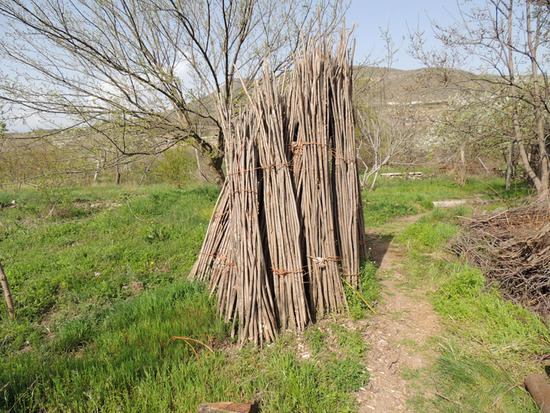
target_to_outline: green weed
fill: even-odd
[[[522,307],[502,298],[495,285],[487,287],[486,282],[480,270],[464,264],[455,264],[449,267],[448,279],[440,286],[433,298],[434,307],[441,315],[449,320],[450,328],[454,333],[463,335],[467,334],[470,338],[484,346],[495,356],[507,355],[516,357],[546,354],[550,341],[550,335],[548,329],[543,323],[538,316]],[[468,330],[462,331],[464,322],[468,324]]]
[[[360,330],[351,330],[341,325],[333,323],[331,327],[332,334],[336,337],[340,351],[347,356],[352,356],[356,359],[359,360],[364,357],[367,350],[368,350],[368,346],[365,341],[363,336],[361,334]]]
[[[328,369],[330,376],[330,380],[336,384],[336,386],[346,392],[358,391],[360,388],[368,383],[370,376],[364,366],[357,362],[357,360],[352,357],[347,357],[344,359],[335,359],[329,364]]]
[[[327,346],[326,340],[328,336],[328,332],[322,331],[318,326],[311,326],[305,330],[304,334],[307,340],[310,349],[313,354],[317,354],[323,351]]]
[[[471,211],[463,206],[447,209],[434,209],[428,214],[421,217],[414,223],[410,225],[404,230],[394,239],[398,242],[407,244],[415,253],[421,253],[432,252],[443,247],[445,243],[458,233],[458,228],[454,217],[470,215]]]
[[[450,177],[430,177],[420,180],[404,180],[400,179],[394,180],[381,178],[378,185],[374,191],[364,191],[363,195],[364,201],[364,208],[367,226],[374,227],[381,225],[396,217],[411,215],[432,210],[434,201],[480,197],[494,201],[503,200],[507,201],[516,198],[529,195],[532,191],[526,182],[516,182],[511,191],[506,191],[504,180],[500,178],[485,178],[469,177],[464,185],[460,186]]]
[[[210,187],[182,190],[159,185],[135,188],[107,186],[63,189],[59,212],[48,217],[50,199],[43,194],[26,188],[18,193],[0,193],[0,203],[8,205],[15,199],[17,207],[0,209],[0,255],[12,287],[18,319],[10,320],[4,307],[0,307],[0,385],[10,383],[0,394],[0,411],[111,411],[132,412],[155,411],[196,411],[199,402],[259,400],[263,412],[353,412],[358,407],[350,392],[361,388],[369,378],[362,361],[367,349],[360,331],[333,322],[324,329],[316,325],[305,330],[303,344],[312,354],[302,358],[297,337],[284,334],[262,349],[246,346],[241,350],[232,349],[227,326],[220,321],[205,286],[183,280],[196,258],[219,189]],[[534,411],[522,388],[511,388],[530,367],[523,359],[543,352],[548,342],[548,333],[536,317],[501,299],[497,291],[486,286],[480,272],[456,262],[437,259],[434,255],[456,231],[452,216],[469,212],[433,210],[432,200],[466,197],[489,191],[494,199],[503,194],[502,180],[489,183],[495,191],[479,180],[471,180],[458,189],[449,177],[423,180],[384,182],[366,197],[365,206],[367,224],[376,225],[402,215],[431,211],[418,225],[397,238],[410,247],[414,283],[429,279],[438,289],[431,299],[444,320],[447,331],[441,343],[441,355],[429,377],[437,381],[442,397],[414,399],[427,410],[458,411],[462,407],[490,411],[494,405],[507,411]],[[379,297],[375,264],[366,261],[361,268],[361,295],[372,305]],[[361,319],[370,311],[358,296],[346,290],[352,317]],[[169,341],[172,336],[188,336],[214,346],[214,354],[197,344],[196,353],[182,341]]]
[[[364,318],[373,311],[370,309],[374,307],[376,302],[379,298],[380,286],[376,278],[376,274],[377,268],[374,262],[367,260],[361,264],[360,271],[359,289],[356,289],[347,285],[344,286],[348,303],[350,316],[355,320]]]
[[[181,190],[159,186],[141,189],[129,200],[130,191],[123,187],[101,187],[77,188],[69,191],[71,209],[86,211],[86,214],[72,213],[65,217],[36,218],[37,213],[47,201],[38,193],[27,190],[14,194],[4,195],[5,199],[16,198],[18,207],[0,209],[2,246],[0,257],[9,280],[18,316],[17,323],[0,322],[1,354],[17,351],[28,341],[32,342],[49,329],[57,334],[57,330],[73,318],[83,318],[77,323],[83,323],[89,312],[107,308],[144,290],[171,282],[187,273],[191,267],[201,244],[218,190],[210,187],[191,190]],[[0,315],[3,320],[7,319],[7,312],[2,305]]]
[[[438,384],[439,395],[426,403],[426,411],[465,412],[493,411],[534,413],[539,411],[532,398],[522,386],[517,374],[512,374],[501,367],[492,359],[485,360],[466,351],[457,350],[464,347],[464,343],[459,344],[449,341],[442,346],[441,355],[438,359],[431,379]]]
[[[39,353],[31,352],[11,356],[1,362],[0,381],[11,383],[4,391],[0,400],[0,409],[15,406],[22,411],[46,410],[73,411],[91,411],[102,405],[103,411],[110,411],[108,406],[122,405],[124,411],[139,411],[130,403],[135,400],[138,405],[148,406],[147,400],[153,400],[160,396],[148,389],[144,395],[136,388],[144,389],[144,385],[165,372],[186,366],[193,372],[200,368],[200,360],[207,359],[209,355],[197,347],[201,359],[196,360],[191,348],[176,342],[170,343],[169,339],[174,336],[190,336],[206,341],[224,339],[227,330],[220,321],[205,288],[197,283],[179,282],[146,293],[132,300],[120,303],[96,316],[70,322],[60,327],[55,339]],[[187,403],[183,411],[191,409],[196,400]]]

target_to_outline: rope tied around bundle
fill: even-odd
[[[281,276],[291,275],[300,274],[304,275],[304,271],[303,269],[299,270],[291,270],[279,269],[272,267],[271,269],[274,275]]]
[[[227,176],[231,176],[238,175],[243,173],[261,170],[273,168],[285,167],[289,167],[292,166],[292,162],[286,162],[284,163],[267,165],[243,170],[238,170],[234,172],[227,174]]]
[[[341,261],[341,258],[337,257],[317,257],[308,255],[307,257],[309,258],[316,264],[320,267],[325,267],[327,262],[337,262]]]

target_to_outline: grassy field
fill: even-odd
[[[523,182],[516,183],[509,192],[505,190],[505,183],[503,179],[495,177],[469,178],[464,185],[458,185],[451,177],[442,176],[419,180],[389,179],[380,178],[374,191],[364,193],[365,203],[365,220],[367,226],[377,227],[396,217],[412,215],[432,209],[434,201],[457,199],[479,198],[491,202],[495,208],[512,204],[517,200],[530,194],[530,188]]]
[[[228,327],[220,321],[205,286],[185,280],[196,257],[219,190],[211,186],[184,190],[160,185],[139,188],[106,186],[58,189],[53,195],[26,188],[18,193],[0,193],[0,257],[6,271],[14,297],[17,319],[10,320],[4,305],[0,305],[0,389],[0,411],[124,411],[195,411],[198,404],[205,401],[259,401],[263,412],[354,412],[357,408],[351,393],[367,383],[369,378],[363,360],[368,348],[353,320],[370,316],[362,300],[349,290],[350,314],[330,316],[298,335],[282,333],[276,342],[259,349],[249,346],[238,349],[231,338]],[[376,191],[364,194],[367,226],[376,227],[401,216],[424,212],[428,216],[397,237],[410,251],[411,283],[431,283],[437,290],[431,301],[445,322],[446,332],[439,345],[441,356],[431,373],[413,372],[410,377],[426,374],[441,378],[441,391],[448,399],[478,407],[472,385],[497,394],[528,370],[528,360],[541,355],[548,342],[548,332],[538,318],[500,299],[496,290],[486,288],[481,273],[455,260],[438,256],[446,241],[458,230],[452,214],[469,212],[462,210],[446,214],[432,208],[433,200],[474,197],[489,200],[494,209],[528,193],[528,188],[519,184],[510,195],[504,192],[502,180],[472,179],[459,188],[452,179],[442,177],[418,181],[380,180]],[[363,296],[371,304],[377,299],[376,267],[369,261],[362,266]],[[440,398],[432,400],[417,396],[413,401],[421,412],[427,406],[449,412],[459,406]],[[528,398],[516,386],[503,397],[502,407]],[[501,367],[490,360],[507,356]],[[507,371],[511,365],[518,369],[518,375]],[[172,337],[192,338],[204,344]]]
[[[265,412],[326,411],[328,406],[336,411],[354,411],[354,401],[350,393],[369,381],[362,361],[366,348],[358,331],[340,326],[337,318],[309,330],[299,337],[283,334],[277,342],[261,350],[249,346],[239,351],[232,341],[227,327],[217,317],[214,303],[204,285],[185,281],[198,252],[219,190],[212,187],[181,190],[163,186],[148,186],[132,194],[133,188],[111,187],[63,188],[52,209],[51,196],[30,189],[0,195],[1,245],[0,258],[6,271],[14,298],[17,318],[10,321],[4,305],[0,306],[0,388],[8,384],[0,394],[0,411],[149,411],[194,411],[200,402],[231,400],[238,401],[259,400]],[[366,262],[362,274],[367,299],[375,300],[374,266]],[[350,296],[350,315],[363,318],[367,310],[360,299]],[[200,341],[212,348],[212,352],[200,343],[176,339],[171,337],[185,337]],[[14,199],[17,207],[9,207]]]

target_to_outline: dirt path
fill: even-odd
[[[402,263],[406,257],[403,247],[392,242],[392,235],[384,235],[390,233],[397,233],[415,221],[418,216],[398,220],[384,228],[382,234],[368,234],[372,250],[372,256],[379,266],[378,274],[382,285],[381,302],[377,308],[377,314],[367,321],[364,332],[365,338],[370,346],[367,356],[367,364],[371,377],[368,387],[355,394],[360,404],[359,412],[393,413],[411,411],[406,405],[406,400],[411,396],[406,380],[401,376],[409,369],[416,369],[428,366],[433,360],[434,355],[425,345],[428,338],[438,335],[440,330],[438,320],[424,291],[418,288],[413,289],[405,284],[407,277]]]

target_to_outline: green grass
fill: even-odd
[[[363,195],[366,225],[370,227],[376,227],[387,222],[393,218],[403,216],[412,215],[433,209],[433,202],[442,200],[470,198],[479,196],[486,200],[498,201],[502,204],[516,198],[529,195],[531,190],[525,182],[517,182],[509,192],[505,190],[504,181],[500,178],[485,178],[469,177],[464,185],[460,186],[449,177],[434,177],[420,180],[388,179],[381,178],[375,189],[371,191],[364,191]]]
[[[84,189],[75,189],[66,196],[62,215],[51,218],[38,218],[40,212],[49,208],[41,194],[30,190],[4,197],[16,199],[18,207],[0,210],[2,225],[0,236],[2,248],[0,255],[14,298],[17,321],[0,323],[0,335],[3,341],[0,354],[17,351],[28,342],[35,346],[50,332],[55,332],[67,320],[101,310],[144,290],[169,283],[187,274],[199,250],[218,190],[210,187],[192,190],[180,190],[163,187],[152,187],[138,192],[135,198],[127,200],[129,190],[125,188],[105,188],[91,187],[87,193]],[[0,311],[2,319],[8,318],[3,305]],[[104,206],[92,208],[92,204]]]
[[[282,333],[275,342],[258,349],[249,345],[237,350],[227,328],[216,315],[215,304],[203,285],[184,280],[199,250],[219,189],[206,187],[182,190],[159,185],[139,188],[104,186],[84,188],[57,188],[54,195],[25,189],[18,193],[0,193],[0,205],[8,205],[15,198],[18,207],[0,209],[0,259],[5,268],[15,300],[17,319],[9,320],[5,307],[0,305],[0,386],[10,383],[0,394],[0,411],[61,411],[88,412],[196,411],[199,402],[258,400],[263,412],[354,412],[358,408],[351,394],[370,380],[363,361],[368,350],[362,332],[348,319],[333,315],[306,329],[303,335]],[[495,288],[487,287],[480,272],[443,253],[445,242],[457,232],[454,216],[468,213],[468,209],[432,210],[432,200],[463,198],[485,193],[484,198],[494,200],[504,192],[501,179],[486,183],[472,178],[460,188],[450,178],[434,178],[421,181],[381,181],[375,191],[366,194],[365,207],[367,224],[375,226],[399,216],[427,211],[427,215],[395,238],[410,252],[410,282],[434,287],[430,299],[444,321],[445,333],[439,341],[439,359],[428,373],[409,371],[404,375],[419,382],[435,381],[443,398],[417,395],[414,400],[419,411],[491,411],[494,402],[505,411],[536,411],[522,388],[515,387],[522,375],[533,370],[531,358],[542,355],[549,343],[548,331],[536,316],[502,299]],[[372,305],[380,298],[376,267],[371,261],[362,262],[360,296],[346,286],[351,319],[365,318],[370,312],[363,299]],[[213,352],[195,342],[195,353],[184,340],[169,341],[174,336],[195,338],[213,347]],[[516,193],[526,194],[526,187],[518,186]]]
[[[466,216],[470,215],[471,211],[462,205],[454,208],[444,209],[436,208],[430,213],[421,217],[413,224],[404,229],[394,240],[398,242],[404,242],[416,253],[432,252],[442,248],[447,241],[457,234],[459,228],[454,221],[455,217]]]
[[[12,356],[0,363],[0,381],[11,383],[1,395],[0,409],[7,409],[15,405],[18,411],[117,411],[132,412],[155,411],[195,412],[199,403],[206,401],[246,401],[252,399],[260,401],[264,412],[292,412],[355,411],[355,403],[349,392],[357,389],[369,379],[358,359],[365,355],[356,335],[341,327],[337,330],[343,342],[338,353],[330,350],[306,360],[297,356],[297,342],[294,337],[284,336],[263,350],[249,346],[240,351],[215,350],[213,354],[200,345],[195,345],[198,356],[182,341],[169,341],[174,336],[192,337],[207,342],[219,342],[227,337],[227,328],[217,317],[214,304],[201,284],[181,281],[146,292],[133,299],[121,302],[105,313],[82,322],[76,319],[65,326],[51,344],[38,353],[30,352]],[[83,336],[81,324],[91,328]]]
[[[359,333],[339,326],[325,334],[316,334],[313,326],[305,332],[303,342],[293,335],[284,334],[274,343],[261,348],[246,345],[241,351],[235,348],[226,325],[218,319],[214,302],[203,285],[184,280],[199,250],[218,191],[210,187],[181,190],[160,185],[140,188],[131,198],[133,188],[115,187],[67,188],[58,191],[61,197],[52,216],[50,198],[29,188],[15,194],[1,193],[0,203],[8,204],[16,198],[17,207],[0,209],[1,258],[11,285],[18,318],[10,320],[4,307],[0,305],[0,386],[10,383],[0,394],[0,411],[59,411],[90,412],[196,411],[199,403],[209,401],[259,401],[263,412],[356,412],[356,403],[350,392],[358,389],[369,380],[362,361],[366,350]],[[376,289],[372,269],[367,262],[363,268],[364,292],[372,300]],[[198,357],[184,340],[169,341],[174,336],[194,338],[212,346],[214,353],[197,343],[193,344]],[[312,349],[310,358],[301,358],[300,347],[305,346]],[[357,315],[365,310],[356,304]]]
[[[372,309],[379,298],[380,286],[376,277],[377,268],[374,262],[370,260],[366,260],[361,264],[360,271],[359,289],[354,288],[344,284],[344,287],[349,307],[349,315],[355,320],[364,318],[371,314]]]
[[[172,336],[187,336],[205,340],[225,338],[225,326],[220,322],[207,292],[200,284],[181,281],[147,292],[134,299],[118,303],[105,312],[69,321],[61,327],[55,338],[37,351],[31,351],[13,355],[2,362],[0,373],[0,381],[11,383],[1,395],[0,408],[15,405],[19,411],[93,411],[98,405],[107,412],[119,405],[124,406],[124,411],[138,411],[140,406],[147,411],[168,407],[172,402],[171,397],[164,401],[150,387],[155,381],[165,382],[164,374],[178,368],[183,375],[193,375],[201,365],[194,358],[192,350],[181,342],[168,342]],[[154,403],[164,403],[164,406],[149,405],[148,398]],[[192,399],[185,404],[188,408],[197,402]],[[198,348],[202,358],[205,352]],[[162,396],[167,396],[168,387]],[[179,386],[189,385],[184,382]]]
[[[426,371],[409,376],[413,378],[420,376],[420,381],[424,381],[437,389],[438,395],[430,398],[423,395],[424,389],[416,383],[417,393],[412,402],[418,411],[464,412],[469,411],[538,412],[531,398],[519,384],[530,372],[542,369],[532,361],[547,353],[550,343],[550,335],[547,327],[537,315],[502,298],[495,285],[488,285],[480,270],[460,261],[444,251],[446,243],[459,230],[454,216],[467,214],[468,210],[462,209],[435,210],[417,221],[397,236],[396,240],[407,247],[410,259],[408,265],[411,271],[411,283],[418,285],[432,285],[436,289],[429,297],[444,326],[444,334],[438,339],[439,355],[434,366]]]

